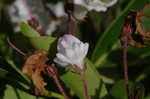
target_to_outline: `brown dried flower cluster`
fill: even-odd
[[[122,35],[127,37],[128,39],[128,45],[134,46],[140,48],[146,47],[147,44],[146,43],[147,40],[150,40],[150,30],[149,32],[146,28],[145,30],[144,26],[140,23],[144,20],[148,18],[150,18],[146,13],[145,15],[145,8],[146,10],[149,6],[147,3],[143,8],[136,12],[132,11],[130,11],[126,18],[122,33]]]
[[[44,87],[47,85],[43,80],[43,77],[42,79],[41,74],[44,70],[46,66],[45,62],[48,60],[48,52],[44,50],[38,50],[34,52],[33,55],[29,56],[24,65],[22,70],[24,74],[26,74],[32,81],[35,87],[35,93],[36,95],[40,95],[44,93],[45,89]]]
[[[146,30],[142,25],[143,24],[140,24],[142,21],[148,18],[150,18],[150,15],[149,17],[146,13],[145,15],[145,9],[147,9],[150,5],[145,5],[143,9],[140,9],[137,13],[136,20],[136,24],[137,28],[136,33],[139,33],[141,36],[142,34],[143,40],[150,40],[150,31]]]

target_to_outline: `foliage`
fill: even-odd
[[[105,27],[103,27],[104,31],[103,32],[99,30],[100,32],[92,34],[94,38],[96,43],[92,42],[89,38],[93,38],[90,35],[91,29],[89,24],[84,26],[81,24],[86,24],[86,22],[79,22],[78,27],[81,28],[80,32],[78,33],[80,37],[84,41],[89,41],[91,46],[89,51],[90,55],[85,59],[85,64],[87,65],[87,69],[85,73],[85,79],[87,80],[89,88],[89,93],[92,99],[127,99],[126,89],[125,89],[123,77],[122,62],[121,45],[119,41],[120,33],[121,32],[125,17],[130,10],[136,11],[144,6],[145,3],[149,2],[149,0],[118,0],[118,6],[113,8],[117,14]],[[6,26],[6,25],[2,26],[3,22],[10,24],[7,18],[3,18],[2,16],[7,16],[3,12],[6,5],[5,3],[0,1],[0,14],[2,13],[4,15],[0,15],[0,25],[3,30],[0,30],[0,81],[1,79],[0,85],[2,86],[0,89],[1,94],[1,99],[46,99],[50,98],[51,99],[55,98],[59,99],[63,99],[63,96],[59,92],[55,84],[52,79],[47,76],[48,75],[43,74],[44,80],[48,83],[45,94],[41,96],[37,96],[33,94],[31,90],[33,85],[31,81],[27,76],[22,73],[22,67],[26,60],[28,56],[26,57],[20,55],[7,43],[5,38],[9,35],[12,40],[13,44],[23,51],[28,55],[32,55],[33,51],[43,49],[49,52],[49,60],[47,64],[53,63],[53,58],[55,57],[57,50],[57,46],[58,36],[42,36],[31,26],[24,22],[20,24],[21,33],[18,34],[13,32],[10,25]],[[130,47],[128,48],[129,54],[128,52],[129,58],[128,57],[129,65],[129,76],[130,82],[129,86],[134,96],[139,89],[140,92],[140,99],[150,99],[149,81],[150,69],[149,64],[150,66],[149,60],[150,54],[149,49],[150,51],[150,46],[145,48],[141,48]],[[75,73],[70,67],[63,68],[58,66],[58,72],[64,87],[67,93],[73,98],[70,99],[84,99],[84,93],[82,83],[79,74]],[[99,18],[94,28],[100,27],[101,29],[103,28],[99,26],[98,21],[104,23],[102,19],[106,17],[106,21],[108,17],[105,16],[105,13],[99,13],[93,12],[88,15],[95,21],[93,17]],[[149,29],[150,21],[149,19],[146,19],[140,23],[147,29]],[[112,11],[110,7],[108,13],[113,14],[113,9]],[[149,8],[144,12],[149,14]],[[90,33],[85,34],[84,34],[86,28],[88,32]],[[60,36],[59,31],[55,31],[58,35]],[[93,16],[93,13],[95,13],[96,16]],[[117,11],[118,8],[121,11]]]

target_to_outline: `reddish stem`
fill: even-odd
[[[70,34],[75,35],[76,31],[76,25],[75,21],[76,19],[74,15],[74,4],[69,2],[68,0],[65,0],[65,12],[67,13],[68,17],[67,26],[68,24],[68,29],[67,34]]]
[[[62,86],[60,82],[60,80],[58,76],[57,75],[57,68],[53,66],[48,66],[47,65],[46,70],[49,76],[51,76],[54,80],[59,90],[64,97],[66,99],[70,99],[67,95]]]
[[[84,90],[84,95],[85,99],[91,99],[91,98],[88,92],[88,86],[87,82],[85,78],[85,72],[84,70],[81,74],[80,72],[80,76],[83,84]]]
[[[129,38],[125,37],[123,39],[123,62],[124,74],[125,84],[128,97],[128,99],[132,99],[132,96],[129,88],[129,84],[128,71],[128,60],[127,59],[128,55],[127,57],[128,51],[128,39]]]
[[[68,16],[68,34],[76,35],[75,34],[76,30],[75,29],[76,26],[74,17],[70,14]]]
[[[27,55],[23,52],[13,44],[11,42],[9,37],[7,35],[6,39],[9,45],[19,53],[24,56],[25,56]]]
[[[60,80],[57,75],[54,75],[53,78],[59,90],[63,95],[65,99],[70,99],[65,92],[60,82]]]

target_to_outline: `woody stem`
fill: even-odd
[[[84,95],[85,99],[91,99],[91,98],[88,92],[88,86],[87,82],[85,78],[85,71],[84,71],[80,73],[80,75],[83,85],[84,91]]]
[[[124,77],[126,89],[128,97],[128,99],[132,99],[131,93],[129,88],[129,84],[128,71],[128,58],[127,60],[128,55],[127,57],[128,51],[128,38],[126,37],[124,38],[123,49],[123,63],[124,73]]]
[[[75,34],[75,28],[76,24],[75,26],[75,20],[71,14],[68,14],[68,34],[76,35]]]
[[[65,99],[70,99],[67,95],[62,86],[60,82],[60,80],[57,75],[54,75],[53,78],[60,92],[61,92]]]
[[[9,37],[7,35],[6,40],[10,46],[14,49],[19,53],[24,56],[25,56],[27,55],[23,52],[12,43],[11,42]]]
[[[65,0],[65,12],[66,12],[68,16],[67,25],[67,34],[70,34],[75,35],[76,30],[76,26],[74,12],[74,5],[71,1],[70,3],[69,0]]]

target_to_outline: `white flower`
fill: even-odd
[[[48,14],[46,12],[42,4],[42,1],[40,0],[13,0],[14,2],[8,6],[7,7],[8,14],[10,18],[11,23],[12,22],[14,29],[15,32],[20,32],[20,29],[19,24],[24,21],[25,23],[28,20],[32,19],[30,18],[34,18],[38,19],[40,27],[44,30],[45,30],[46,32],[49,27],[47,26],[51,25],[51,19],[50,19]]]
[[[88,10],[84,7],[78,5],[75,5],[74,9],[75,8],[74,12],[74,16],[79,20],[83,20],[86,16],[88,12]]]
[[[61,17],[65,17],[68,15],[65,13],[64,4],[63,2],[59,2],[55,4],[50,4],[52,3],[48,4],[48,6],[53,12],[56,16],[60,18]],[[87,12],[88,12],[86,8],[82,6],[76,5],[75,5],[74,9],[75,7],[74,11],[74,15],[77,19],[82,20],[86,17]]]
[[[116,0],[74,0],[75,5],[76,4],[84,7],[88,9],[86,10],[90,10],[88,11],[94,10],[98,12],[103,11],[104,13],[107,9],[107,7],[109,7],[113,5],[118,1]]]
[[[76,65],[77,66],[81,69],[83,69],[84,65],[84,59],[88,51],[89,46],[88,43],[84,43],[82,42],[77,38],[71,35],[67,34],[65,35],[58,40],[58,44],[57,47],[58,53],[56,55],[56,59],[55,57],[54,61],[62,66],[72,65]]]
[[[57,28],[59,24],[60,26],[60,24],[59,20],[57,23],[57,20],[52,20],[50,24],[49,23],[48,28],[46,32],[47,35],[51,35]]]
[[[49,3],[48,6],[53,12],[53,14],[54,12],[56,16],[59,17],[67,16],[64,10],[64,6],[63,2],[59,2],[55,4],[53,4]]]
[[[26,6],[25,2],[22,0],[16,0],[13,4],[8,7],[8,13],[10,16],[11,21],[16,24],[15,25],[14,27],[16,32],[20,31],[18,24],[23,21],[28,20],[30,17],[30,13],[27,7]]]

